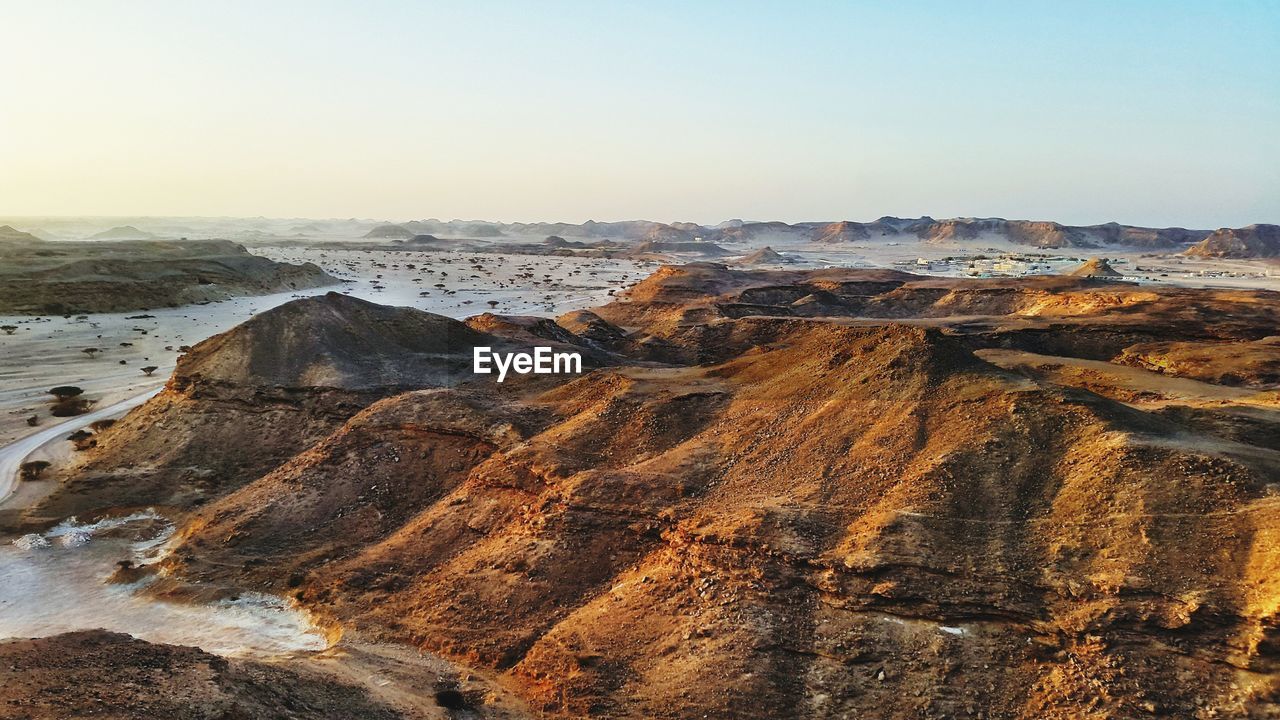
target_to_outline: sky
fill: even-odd
[[[1080,2],[642,2],[391,2],[0,0],[0,215],[162,215],[482,219],[514,221],[657,220],[869,220],[884,215],[978,216],[1208,228],[1280,221],[1280,0]]]

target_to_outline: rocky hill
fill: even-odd
[[[1223,374],[1256,368],[1280,307],[1280,293],[1153,287],[1075,277],[954,280],[880,270],[765,271],[696,263],[663,268],[611,304],[551,321],[486,315],[460,327],[330,296],[261,317],[192,351],[166,392],[106,431],[84,467],[55,497],[83,512],[162,498],[183,524],[155,593],[188,581],[289,594],[318,617],[363,637],[405,644],[498,677],[541,717],[695,718],[708,717],[1268,717],[1280,712],[1279,509],[1272,481],[1280,469],[1280,388],[1263,372],[1243,388]],[[500,387],[447,372],[469,342],[525,344],[531,337],[599,352],[592,372]],[[239,449],[240,467],[228,467],[190,449],[199,435]],[[271,355],[272,337],[294,354],[321,356],[314,364]],[[411,376],[426,378],[420,389],[371,386]],[[437,351],[441,373],[416,365]]]
[[[95,240],[145,240],[152,239],[156,236],[149,232],[141,230],[131,225],[126,225],[112,228],[95,233],[89,238]]]
[[[1114,269],[1105,258],[1095,258],[1090,259],[1080,266],[1071,271],[1069,275],[1076,277],[1115,278],[1120,278],[1124,276]]]
[[[0,314],[51,314],[111,312],[174,306],[197,302],[318,287],[338,282],[314,264],[291,265],[251,254],[242,246],[225,240],[179,241],[115,241],[47,242],[37,240],[5,244],[5,261],[0,266]]]
[[[1188,256],[1231,258],[1273,258],[1280,257],[1280,226],[1268,224],[1257,224],[1238,229],[1224,228],[1216,231],[1186,251]]]
[[[400,225],[390,224],[382,224],[371,229],[363,235],[364,238],[375,239],[408,239],[412,238],[417,234],[415,230],[404,227]]]
[[[822,243],[845,243],[869,239],[873,235],[870,229],[866,224],[847,221],[828,224],[815,229],[814,241]]]
[[[646,242],[673,243],[686,243],[695,241],[695,236],[693,232],[672,226],[663,225],[654,227],[647,231],[641,239]]]
[[[736,264],[745,265],[766,265],[781,264],[789,262],[787,258],[778,253],[769,246],[765,246],[739,259]]]
[[[505,340],[477,331],[458,321],[409,308],[386,307],[334,293],[290,302],[257,315],[237,327],[201,342],[182,357],[163,393],[104,432],[97,439],[103,451],[85,457],[77,475],[30,514],[35,519],[80,513],[102,506],[183,505],[202,497],[217,496],[267,471],[322,439],[358,412],[382,398],[416,388],[450,387],[471,382],[472,347],[480,345],[503,349]]]
[[[4,225],[0,227],[0,244],[6,245],[22,245],[41,242],[40,238],[30,233],[18,230],[8,225]]]
[[[333,292],[322,296],[293,301],[259,314],[231,330],[202,342],[181,358],[172,378],[174,388],[214,385],[299,388],[320,387],[352,390],[456,384],[460,372],[470,376],[469,364],[472,347],[485,344],[486,338],[459,321],[409,308],[387,307]]]

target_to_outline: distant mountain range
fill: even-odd
[[[375,226],[364,236],[370,238],[407,237],[425,233],[444,238],[472,238],[541,235],[560,237],[611,238],[658,244],[706,242],[720,244],[850,243],[883,241],[966,242],[1004,242],[1036,248],[1096,248],[1117,247],[1175,251],[1186,250],[1195,255],[1221,257],[1274,257],[1280,254],[1276,238],[1280,233],[1280,226],[1260,224],[1237,229],[1154,228],[1110,223],[1077,227],[1050,221],[1009,220],[1001,218],[901,218],[886,216],[870,222],[845,221],[791,223],[732,220],[714,226],[646,221],[563,223],[502,223],[498,222],[421,220]]]
[[[59,239],[131,239],[225,238],[245,242],[269,242],[277,240],[344,240],[358,237],[408,242],[427,235],[445,243],[460,239],[511,239],[516,242],[553,237],[566,242],[645,244],[657,249],[701,242],[720,246],[732,254],[741,249],[733,245],[786,247],[798,244],[923,243],[978,245],[985,248],[1003,244],[1042,249],[1114,249],[1185,252],[1192,256],[1228,258],[1280,258],[1280,226],[1271,223],[1219,229],[1158,228],[1108,223],[1092,225],[1067,225],[1053,221],[966,217],[937,219],[931,217],[903,218],[886,216],[867,222],[853,220],[797,222],[730,220],[713,225],[642,220],[579,223],[547,222],[532,223],[426,219],[395,222],[370,219],[164,218],[130,218],[131,223],[109,228],[101,219],[26,218],[28,222],[5,219],[0,241],[31,240],[31,235]]]

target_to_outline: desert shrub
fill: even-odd
[[[91,401],[81,398],[73,398],[62,400],[54,403],[50,410],[50,414],[55,417],[72,417],[84,414],[94,405]]]
[[[46,461],[39,461],[24,462],[20,467],[20,478],[25,481],[33,481],[38,479],[41,475],[51,464]]]
[[[68,436],[67,440],[72,442],[77,451],[83,451],[96,446],[96,440],[92,433],[82,429],[75,432]]]

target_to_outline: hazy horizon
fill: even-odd
[[[41,5],[0,0],[9,33],[2,48],[7,105],[0,119],[0,217],[155,217],[360,219],[469,218],[508,222],[572,222],[640,219],[714,224],[730,218],[799,221],[916,217],[1000,217],[1088,225],[1110,222],[1158,227],[1219,228],[1280,220],[1280,4],[1260,2],[1035,5],[994,2],[963,8],[940,2],[881,4],[594,4],[281,2],[268,5],[75,2]]]
[[[256,221],[280,223],[305,221],[329,223],[352,222],[370,224],[384,223],[397,224],[416,222],[467,223],[488,223],[506,225],[544,225],[556,224],[579,225],[589,222],[606,223],[637,222],[653,222],[666,224],[693,223],[706,227],[712,227],[731,222],[753,223],[782,222],[793,225],[806,223],[855,222],[868,223],[887,217],[910,220],[926,217],[939,221],[959,219],[986,220],[995,219],[1022,222],[1053,222],[1072,227],[1087,227],[1113,223],[1133,227],[1168,228],[1180,227],[1185,229],[1210,231],[1222,228],[1236,228],[1259,224],[1280,224],[1276,222],[1261,220],[1230,226],[1195,226],[1133,223],[1120,219],[1086,223],[1073,223],[1054,218],[1037,218],[961,215],[956,217],[926,214],[910,216],[842,217],[811,218],[800,220],[781,220],[777,218],[735,217],[708,222],[646,217],[590,218],[584,220],[463,218],[459,217],[390,217],[352,216],[346,217],[237,215],[0,215],[0,224],[43,221],[92,223],[98,221],[108,224],[129,224],[147,221]],[[32,226],[15,228],[21,230],[36,229]]]

